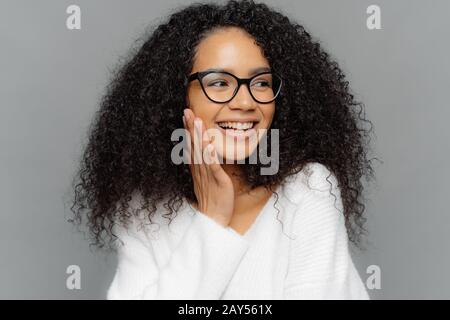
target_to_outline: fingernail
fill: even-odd
[[[184,126],[186,126],[186,120],[184,115],[183,114],[182,118]]]
[[[184,109],[183,113],[184,113],[185,118],[189,120],[189,116],[187,110],[188,109]]]

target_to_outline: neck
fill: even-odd
[[[248,215],[249,212],[253,212],[255,208],[261,209],[268,200],[272,193],[272,192],[261,186],[251,190],[246,182],[241,178],[242,171],[240,166],[235,164],[222,164],[222,167],[232,180],[233,185],[235,194],[234,211],[234,215],[239,216],[243,216]]]
[[[235,164],[225,164],[225,163],[221,166],[228,175],[232,181],[236,197],[237,196],[238,196],[249,191],[250,191],[248,186],[244,180],[241,177],[242,172],[240,166]]]

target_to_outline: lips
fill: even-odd
[[[216,128],[220,130],[225,136],[232,138],[236,140],[242,140],[250,137],[256,134],[256,132],[257,126],[259,122],[254,121],[256,122],[252,122],[252,126],[247,129],[237,129],[226,127],[224,129],[223,124],[225,122],[220,122],[221,124],[220,126],[218,121],[218,123],[216,123]]]
[[[219,122],[217,123],[221,128],[226,129],[246,130],[250,129],[254,126],[255,122],[251,121],[242,122],[240,121],[228,121],[224,122]]]

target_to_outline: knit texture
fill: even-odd
[[[241,235],[230,227],[224,227],[191,206],[185,201],[170,225],[162,215],[162,208],[158,207],[156,214],[152,219],[157,224],[150,224],[144,215],[135,217],[126,228],[116,224],[114,232],[123,243],[117,246],[118,262],[116,273],[107,293],[107,299],[206,299],[217,300],[240,299],[370,299],[350,255],[341,196],[336,177],[321,163],[310,163],[300,172],[290,177],[269,200],[245,234]],[[135,206],[140,200],[136,194],[130,203]]]

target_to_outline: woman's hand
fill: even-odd
[[[194,190],[197,200],[198,210],[214,220],[224,226],[228,226],[232,216],[234,208],[234,190],[232,182],[230,178],[223,169],[219,161],[217,153],[207,134],[201,119],[195,116],[191,109],[185,109],[183,120],[185,128],[189,132],[191,139],[190,147],[191,160],[189,165],[193,179],[194,186]],[[200,145],[194,148],[194,141]]]

